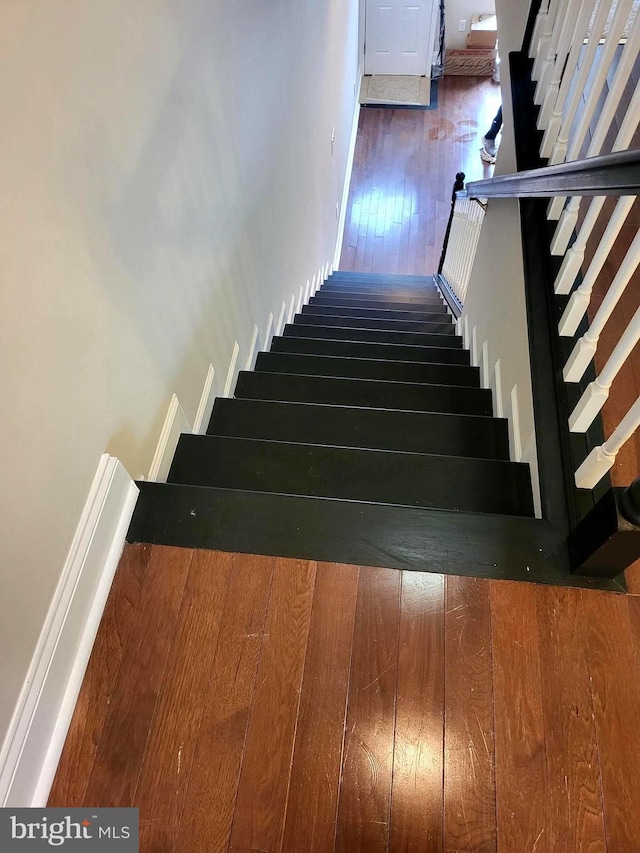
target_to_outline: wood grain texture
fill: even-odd
[[[140,810],[140,847],[144,850],[175,850],[180,817],[185,803],[201,719],[225,604],[232,563],[232,555],[195,550],[186,584],[175,637],[161,689],[140,777],[134,799],[135,804]]]
[[[598,740],[603,797],[603,807],[608,851],[637,850],[640,837],[640,803],[637,795],[640,763],[640,671],[629,607],[630,602],[635,622],[637,615],[636,600],[621,596],[580,593],[587,638],[595,723]]]
[[[357,567],[334,564],[318,564],[299,712],[282,850],[286,853],[325,853],[333,850],[343,749],[347,696],[359,571]]]
[[[295,560],[277,559],[274,575],[255,696],[248,730],[231,835],[232,846],[271,852],[281,849],[296,723],[309,628],[316,571],[316,563]]]
[[[592,704],[584,625],[581,615],[579,590],[535,587],[537,613],[542,703],[548,790],[549,794],[551,846],[554,853],[572,853],[579,850],[591,853],[604,853],[606,849],[604,833],[597,744]]]
[[[400,574],[377,568],[361,568],[360,573],[348,701],[347,728],[335,847],[337,853],[376,853],[388,850],[394,734],[394,718],[398,651]]]
[[[550,853],[554,851],[549,817],[550,807],[542,701],[536,609],[536,589],[535,585],[504,582],[493,582],[491,590],[491,599],[494,699],[495,703],[496,785],[498,850],[517,850]]]
[[[496,813],[494,768],[493,705],[490,600],[490,581],[469,578],[448,577],[446,583],[445,638],[445,711],[443,840],[445,849],[492,853],[496,850]]]
[[[189,806],[182,814],[175,851],[187,850],[191,853],[222,853],[228,849],[248,720],[252,701],[275,562],[275,558],[241,555],[235,555],[225,606],[203,704],[203,712],[191,770],[187,797]]]
[[[417,574],[404,572],[402,576],[400,623],[391,823],[389,850],[394,853],[435,853],[442,850],[444,677],[445,670],[444,647],[444,621],[445,581],[442,575]]]
[[[128,545],[124,551],[115,575],[86,671],[48,802],[49,807],[80,807],[87,804],[85,797],[86,787],[91,771],[104,725],[116,686],[118,674],[136,615],[140,595],[152,549],[149,544]]]
[[[140,594],[140,607],[131,628],[125,655],[120,666],[112,700],[109,706],[103,730],[85,795],[87,805],[103,807],[133,806],[133,799],[169,652],[173,642],[175,628],[193,552],[187,549],[167,547],[153,547]]]

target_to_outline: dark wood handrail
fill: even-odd
[[[640,189],[640,148],[569,162],[468,183],[465,191],[457,192],[457,197],[484,198],[504,197],[517,198],[528,198],[562,196],[637,195]]]

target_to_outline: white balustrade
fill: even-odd
[[[533,79],[546,86],[552,69],[563,24],[565,22],[570,0],[556,0],[550,4],[550,11],[545,24],[545,31],[540,41],[540,50],[534,62],[532,74]]]
[[[575,483],[578,488],[593,489],[604,475],[611,469],[622,446],[629,440],[640,425],[640,397],[634,404],[608,439],[601,445],[594,448],[577,470],[575,474]]]
[[[563,73],[582,7],[586,0],[569,0],[566,10],[559,29],[559,35],[554,55],[538,81],[534,95],[534,103],[543,105],[541,115],[545,110],[544,105],[549,96],[554,98],[547,110],[547,118],[557,93]],[[585,20],[584,31],[589,23]],[[555,89],[554,95],[549,94]]]
[[[585,371],[596,352],[601,332],[616,306],[620,298],[640,263],[640,232],[638,232],[627,252],[588,330],[577,342],[564,368],[563,373],[564,380],[568,382],[578,382],[583,376]],[[629,326],[624,335],[629,332]]]
[[[579,287],[572,294],[562,314],[558,328],[560,335],[567,337],[573,337],[589,306],[594,285],[615,243],[635,200],[635,196],[622,196],[618,201],[583,280]],[[622,272],[623,267],[619,267],[618,276]],[[616,306],[612,304],[611,311]],[[613,290],[612,284],[609,294]]]
[[[629,325],[619,340],[600,375],[588,385],[569,418],[569,427],[572,432],[586,432],[608,398],[613,381],[633,349],[640,339],[640,306],[636,311]]]
[[[547,17],[549,13],[549,4],[548,0],[543,0],[543,1],[537,14],[532,34],[531,42],[529,48],[529,57],[534,60],[539,52],[540,40],[544,31]]]
[[[460,302],[464,304],[469,280],[471,273],[479,239],[484,213],[483,207],[474,200],[464,198],[456,200],[442,274]]]
[[[549,165],[553,165],[563,162],[566,156],[569,135],[583,97],[599,44],[599,36],[593,36],[597,31],[601,33],[604,29],[609,9],[608,4],[598,0],[597,8],[591,33],[586,46],[581,43],[575,45],[580,59],[580,67],[575,78],[575,83],[571,91],[572,75],[566,73],[563,78],[563,82],[570,91],[568,99],[563,99],[554,110],[544,135],[541,150],[541,156],[549,158]]]

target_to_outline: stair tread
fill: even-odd
[[[240,438],[183,434],[180,438],[167,481],[197,485],[370,501],[380,503],[519,515],[533,515],[533,509],[528,466],[515,462],[359,448],[352,448]]]
[[[433,346],[457,348],[462,348],[462,340],[459,336],[452,334],[393,331],[347,327],[337,327],[309,324],[295,323],[297,324],[286,324],[283,332],[283,336],[314,337],[321,337],[354,341],[383,342],[421,346]]]
[[[621,591],[618,580],[587,578],[571,574],[564,539],[556,528],[545,520],[526,517],[467,513],[223,489],[139,482],[140,494],[127,535],[127,542],[143,542],[322,561],[414,571],[433,571],[448,574]]]
[[[309,305],[334,305],[338,307],[355,307],[381,309],[413,310],[427,312],[433,307],[444,308],[444,301],[438,300],[426,301],[422,300],[410,301],[404,300],[400,301],[378,298],[365,298],[361,297],[326,294],[321,294],[318,290],[318,294],[309,298]]]
[[[402,320],[411,320],[429,322],[442,322],[446,320],[452,320],[452,316],[445,307],[427,312],[393,310],[395,309],[374,309],[306,304],[302,306],[301,315],[325,316],[323,315],[350,317]]]
[[[382,342],[373,342],[333,340],[326,338],[298,337],[289,336],[287,337],[277,336],[272,339],[271,352],[295,352],[365,358],[412,361],[423,363],[435,362],[470,365],[470,353],[463,349],[418,346],[410,345],[399,345]]]
[[[240,371],[235,392],[235,397],[302,402],[314,402],[377,408],[487,415],[492,415],[491,391],[478,388],[462,388],[454,386],[320,376]]]
[[[397,331],[420,332],[428,334],[455,334],[454,325],[450,317],[444,317],[441,321],[405,320],[397,320],[390,318],[363,318],[352,316],[323,314],[319,316],[307,313],[299,313],[294,316],[294,325],[310,325],[333,326],[341,328],[360,328],[390,331]]]
[[[350,299],[356,304],[370,300],[374,300],[383,304],[396,303],[435,305],[445,305],[439,294],[422,292],[410,293],[394,290],[381,291],[377,290],[365,290],[329,289],[324,291],[321,287],[312,298],[317,301],[340,299]]]
[[[420,276],[406,275],[386,274],[363,272],[339,270],[335,270],[325,281],[347,279],[364,280],[382,284],[386,282],[390,282],[394,283],[401,282],[409,284],[413,282],[419,284],[423,283],[427,284],[431,283],[435,283],[435,276]]]
[[[246,399],[218,398],[215,402],[207,434],[321,444],[360,447],[485,458],[509,459],[507,420],[478,415],[461,415],[319,404]]]
[[[479,368],[463,365],[394,361],[378,359],[360,359],[351,357],[329,356],[296,353],[262,352],[258,354],[255,368],[257,372],[270,372],[305,375],[318,375],[333,377],[376,379],[425,384],[439,384],[469,387],[480,387]]]

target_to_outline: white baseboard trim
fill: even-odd
[[[158,444],[149,470],[148,480],[155,482],[165,482],[168,475],[180,434],[184,432],[191,433],[192,429],[180,404],[177,396],[173,393]]]
[[[259,336],[259,330],[257,325],[254,325],[254,328],[247,358],[245,365],[245,370],[249,371],[253,369],[258,350]]]
[[[359,120],[360,110],[360,88],[362,77],[360,75],[360,84],[355,98],[354,109],[347,161],[344,181],[335,251],[331,272],[335,269],[339,269],[339,265],[345,226],[349,194],[353,165]]]
[[[212,364],[210,364],[208,370],[195,419],[193,427],[193,433],[198,434],[202,434],[206,431],[211,415],[216,395],[215,378],[215,370]]]
[[[289,309],[288,318],[287,322],[292,324],[295,313],[295,309],[296,297],[295,292],[292,295]]]
[[[274,316],[271,311],[268,318],[267,328],[265,334],[262,349],[263,353],[264,352],[268,351],[273,337],[274,331]]]
[[[55,592],[11,723],[0,753],[0,806],[5,807],[42,807],[46,804],[103,611],[122,550],[138,491],[131,478],[117,458],[104,454],[101,459]]]
[[[223,397],[229,397],[233,386],[237,377],[237,365],[239,354],[239,345],[237,341],[234,344],[223,392]]]

